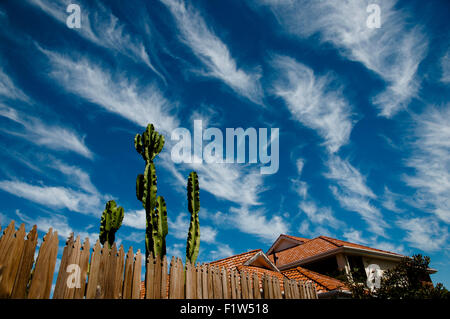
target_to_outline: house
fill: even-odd
[[[400,254],[349,242],[325,236],[321,236],[311,239],[282,234],[275,241],[265,254],[261,248],[211,262],[211,264],[239,270],[244,269],[248,272],[260,274],[265,273],[277,276],[281,279],[285,278],[299,280],[312,281],[316,286],[319,298],[344,297],[349,297],[350,292],[342,281],[336,278],[343,274],[352,275],[358,275],[365,279],[370,278],[377,285],[381,276],[384,271],[393,267],[405,256]],[[435,269],[429,269],[429,273],[436,273]]]

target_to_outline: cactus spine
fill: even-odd
[[[166,254],[166,245],[165,238],[168,232],[166,204],[163,197],[156,195],[157,191],[157,180],[155,166],[153,162],[154,158],[160,153],[164,145],[164,136],[160,134],[155,130],[153,125],[149,124],[142,135],[136,134],[134,141],[136,150],[143,158],[146,164],[144,174],[138,174],[136,182],[136,197],[141,201],[146,212],[146,259],[152,252],[154,256],[158,255],[162,257]]]
[[[199,253],[200,241],[200,231],[199,218],[198,213],[200,209],[199,189],[199,185],[197,173],[193,171],[190,174],[188,178],[187,188],[188,208],[191,215],[190,220],[190,225],[187,239],[186,250],[186,262],[190,262],[191,264],[195,264],[197,258]]]
[[[102,245],[106,242],[108,242],[110,248],[112,246],[115,240],[115,234],[121,226],[124,215],[124,211],[123,207],[117,207],[117,206],[114,200],[111,200],[106,203],[106,206],[101,217],[99,239]]]

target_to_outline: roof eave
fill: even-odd
[[[291,242],[301,244],[302,242],[302,241],[294,239],[294,238],[287,237],[285,234],[281,234],[275,241],[266,253],[266,255],[270,255],[273,251],[277,245],[281,240],[287,240]]]
[[[346,246],[342,246],[336,248],[317,255],[315,255],[293,262],[277,267],[281,270],[285,270],[296,266],[300,266],[331,256],[335,255],[339,253],[356,253],[363,256],[368,256],[373,257],[375,256],[382,259],[394,261],[398,261],[405,257],[405,256],[395,254],[386,252],[375,251],[366,249]]]
[[[280,271],[276,266],[266,255],[263,251],[259,251],[261,252],[258,252],[253,256],[243,263],[243,265],[247,266],[251,266],[252,262],[256,260],[258,257],[262,257],[268,264],[272,269],[273,271],[280,272]]]

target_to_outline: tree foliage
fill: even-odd
[[[349,276],[345,280],[347,285],[352,293],[352,297],[358,299],[449,299],[450,294],[446,288],[440,283],[433,285],[429,278],[428,268],[430,261],[429,257],[418,254],[411,257],[413,258],[406,257],[401,260],[394,268],[384,271],[381,279],[379,288],[369,288],[366,281]]]

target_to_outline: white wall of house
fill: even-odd
[[[385,270],[391,269],[399,262],[390,261],[382,259],[370,257],[362,257],[362,260],[365,268],[366,274],[368,279],[376,279],[374,285],[374,286],[378,288],[379,286],[379,280],[382,276]]]

